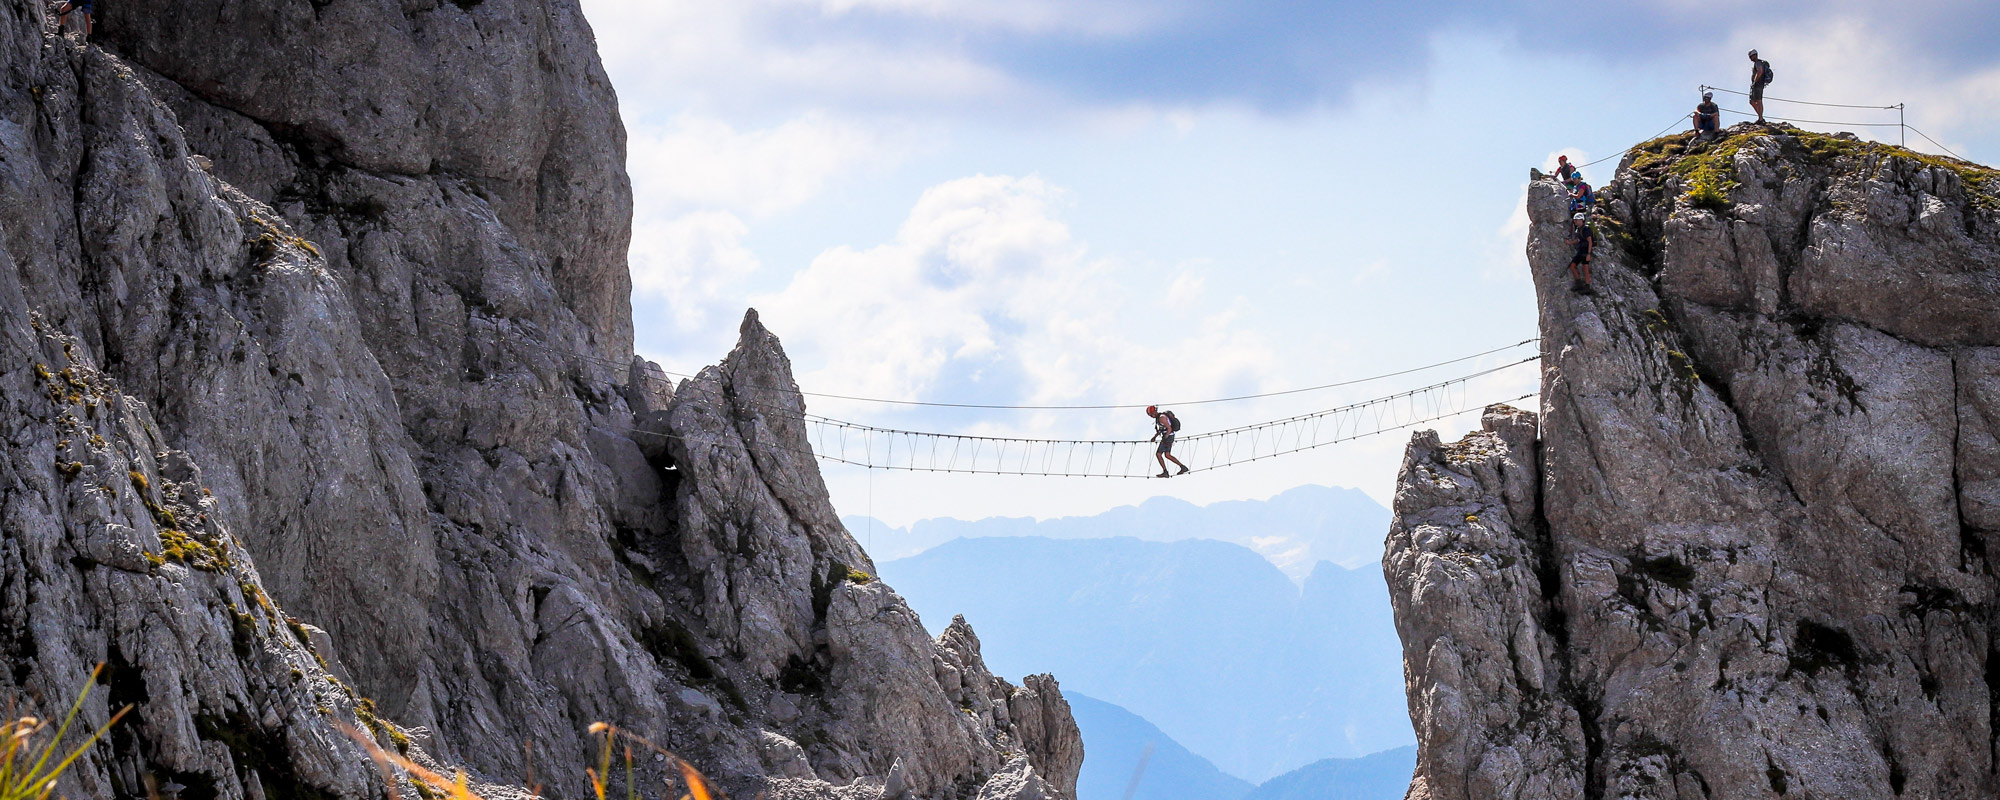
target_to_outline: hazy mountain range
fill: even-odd
[[[1248,782],[1225,773],[1208,760],[1193,753],[1141,717],[1121,707],[1065,688],[1065,694],[1085,741],[1085,763],[1078,782],[1078,800],[1122,800],[1135,775],[1139,778],[1130,800],[1232,800],[1243,797],[1255,787]]]
[[[1077,800],[1402,800],[1414,766],[1415,747],[1407,746],[1354,759],[1325,759],[1276,777],[1258,787],[1221,771],[1210,761],[1190,751],[1143,718],[1120,707],[1071,690],[1064,691],[1084,736],[1086,757],[1077,788]]]
[[[992,518],[970,521],[945,518],[921,520],[903,529],[861,516],[843,519],[857,539],[864,539],[877,562],[909,557],[953,539],[1032,535],[1056,539],[1129,537],[1152,541],[1175,541],[1200,538],[1231,542],[1259,553],[1295,581],[1302,581],[1319,561],[1330,561],[1349,568],[1379,563],[1383,538],[1389,524],[1390,512],[1358,489],[1307,485],[1291,489],[1266,500],[1224,501],[1202,507],[1171,497],[1152,498],[1137,506],[1124,506],[1093,516],[1037,520],[1030,518]]]
[[[1416,745],[1410,745],[1354,759],[1325,759],[1269,780],[1244,796],[1241,800],[1401,800],[1409,788],[1416,758]]]
[[[1258,782],[1327,757],[1361,756],[1413,742],[1402,687],[1400,652],[1380,568],[1373,563],[1351,570],[1323,561],[1297,585],[1269,561],[1242,545],[1204,539],[1157,543],[1133,538],[1069,539],[1019,536],[953,540],[912,557],[879,563],[883,575],[935,631],[962,612],[980,634],[988,662],[999,675],[1052,671],[1065,688],[1127,708],[1235,777]]]

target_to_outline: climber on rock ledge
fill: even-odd
[[[1578,212],[1573,215],[1571,233],[1567,241],[1574,246],[1573,256],[1569,263],[1569,270],[1572,276],[1572,291],[1586,295],[1597,294],[1591,284],[1590,265],[1593,252],[1594,238],[1587,212]]]
[[[59,31],[65,27],[70,14],[80,12],[82,16],[82,30],[84,39],[88,39],[92,32],[94,13],[94,0],[67,0],[57,8]]]
[[[1572,215],[1580,213],[1586,214],[1590,212],[1594,198],[1593,189],[1578,173],[1573,183],[1568,182],[1570,202],[1569,211]]]
[[[1555,175],[1567,185],[1576,180],[1580,180],[1580,175],[1576,167],[1570,163],[1566,155],[1559,155]]]

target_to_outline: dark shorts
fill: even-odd
[[[1702,132],[1715,132],[1718,128],[1718,121],[1713,117],[1697,116],[1696,121],[1696,130]]]
[[[1761,83],[1753,86],[1750,92],[1749,99],[1751,103],[1761,103],[1763,98],[1763,93],[1764,87]]]
[[[94,7],[94,0],[69,0],[64,7],[64,13],[81,12],[88,15],[93,13]]]
[[[1156,451],[1159,454],[1170,454],[1174,443],[1174,436],[1170,435],[1161,438]]]

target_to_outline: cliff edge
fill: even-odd
[[[796,417],[804,407],[777,339],[750,313],[732,355],[675,388],[633,355],[626,255],[631,203],[616,103],[576,0],[349,0],[248,4],[215,0],[130,0],[102,5],[93,43],[62,37],[39,0],[0,0],[0,433],[10,442],[0,480],[0,692],[51,711],[100,660],[113,667],[85,715],[101,723],[113,703],[138,709],[71,776],[75,796],[144,798],[146,778],[189,786],[183,797],[379,797],[384,789],[371,761],[337,729],[343,723],[433,763],[468,767],[501,797],[532,774],[551,797],[583,797],[589,723],[606,720],[676,750],[734,794],[777,798],[872,797],[1071,796],[1082,744],[1053,677],[998,680],[982,665],[977,638],[961,620],[933,640],[837,520]],[[672,768],[642,763],[648,782]]]
[[[1404,645],[1411,712],[1421,748],[1409,798],[1782,798],[1990,797],[2000,793],[1995,754],[2000,688],[1992,549],[2000,544],[2000,258],[2000,174],[1977,165],[1838,136],[1745,124],[1710,145],[1671,135],[1632,150],[1597,203],[1596,297],[1570,291],[1564,191],[1553,178],[1532,174],[1528,253],[1539,297],[1544,373],[1541,414],[1489,408],[1481,430],[1450,446],[1421,433],[1406,452],[1384,564]]]

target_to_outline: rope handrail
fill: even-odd
[[[951,460],[942,464],[934,457],[922,466],[918,462],[924,451],[906,445],[902,453],[907,460],[896,463],[895,440],[885,435],[894,431],[876,429],[888,442],[880,449],[873,440],[861,445],[862,455],[849,455],[847,450],[825,447],[826,431],[817,433],[823,445],[805,451],[766,442],[756,445],[807,455],[826,461],[873,470],[1042,477],[1149,478],[1152,470],[1151,441],[1064,442],[1055,440],[999,440],[1014,443],[1038,443],[1072,445],[1062,457],[1061,467],[1055,466],[1058,450],[1046,447],[1037,452],[1032,446],[1010,456],[1005,450],[951,454]],[[1246,452],[1215,450],[1208,461],[1190,471],[1208,471],[1321,448],[1443,420],[1488,408],[1496,403],[1462,404],[1455,408],[1338,435],[1326,440],[1295,438],[1288,447],[1282,438],[1272,438],[1269,450],[1254,446]],[[687,437],[635,429],[638,434],[690,441]],[[1078,465],[1075,446],[1095,445]],[[1536,397],[1538,393],[1528,393],[1494,402],[1511,403]],[[1176,451],[1186,460],[1195,460],[1189,452]],[[875,459],[878,449],[886,456],[880,462]],[[970,461],[962,466],[959,457]],[[990,459],[992,466],[981,466]]]
[[[1312,412],[1255,423],[1178,437],[1183,443],[1241,433],[1320,418],[1429,394],[1541,359],[1536,355],[1513,362],[1407,391]],[[809,422],[861,432],[983,442],[1006,442],[1040,444],[1111,445],[1147,443],[1143,440],[1115,439],[1057,439],[945,433],[897,429],[850,422],[807,412],[805,417]]]
[[[1787,99],[1769,96],[1765,96],[1763,100],[1815,106],[1845,108],[1883,110],[1892,110],[1904,107],[1903,102],[1891,105],[1863,105],[1830,103]],[[1749,93],[1717,86],[1703,85],[1697,88],[1703,91],[1712,90],[1748,97]]]
[[[1665,128],[1652,136],[1647,137],[1636,144],[1612,154],[1578,166],[1577,169],[1586,168],[1615,158],[1619,158],[1636,149],[1640,145],[1658,138],[1672,130],[1683,121],[1692,117],[1692,111],[1677,118]]]
[[[1146,477],[1156,468],[1156,446],[1152,440],[1075,440],[995,437],[889,429],[811,416],[805,418],[811,452],[832,461],[874,468],[914,471],[1090,477]],[[1472,404],[1469,383],[1476,375],[1309,415],[1221,431],[1177,436],[1171,453],[1181,462],[1166,469],[1210,470],[1313,449],[1455,416],[1491,405]],[[1511,402],[1536,396],[1530,392],[1503,402]]]
[[[980,436],[882,428],[804,412],[802,408],[768,404],[737,397],[733,402],[760,406],[800,420],[807,426],[804,449],[767,440],[745,443],[750,447],[767,447],[807,455],[825,461],[873,469],[957,473],[1089,477],[1152,477],[1154,442],[1147,440],[1097,440]],[[1468,405],[1471,381],[1541,359],[1539,354],[1425,386],[1358,402],[1248,425],[1176,437],[1176,454],[1193,469],[1210,470],[1308,450],[1469,413],[1490,404]],[[613,365],[611,360],[531,342],[519,336],[505,336],[508,341],[527,347],[572,355],[584,361]],[[704,440],[634,427],[632,434],[700,444]],[[1503,402],[1512,402],[1534,396],[1532,392]]]
[[[1142,409],[1149,406],[1190,406],[1263,399],[1351,386],[1402,376],[1460,363],[1522,347],[1540,341],[1540,337],[1529,337],[1518,342],[1438,362],[1370,376],[1305,387],[1252,394],[1193,400],[1159,402],[1052,405],[1024,405],[939,402],[877,398],[808,391],[794,387],[750,386],[746,388],[781,391],[798,391],[802,396],[892,405],[997,410],[1099,410]],[[532,342],[516,336],[495,333],[526,347],[597,363],[613,369],[626,370],[632,366],[608,359]],[[691,379],[697,375],[667,370],[647,360],[645,368],[669,377]]]
[[[1811,120],[1781,117],[1770,115],[1766,115],[1762,118],[1768,121],[1778,121],[1805,124],[1867,127],[1906,127],[1905,123]],[[1724,113],[1729,113],[1752,118],[1758,116],[1753,112],[1749,112],[1728,108],[1719,108]]]
[[[1904,127],[1910,131],[1917,134],[1954,158],[1969,163],[1973,163],[1951,150],[1935,139],[1915,128],[1906,124]]]

